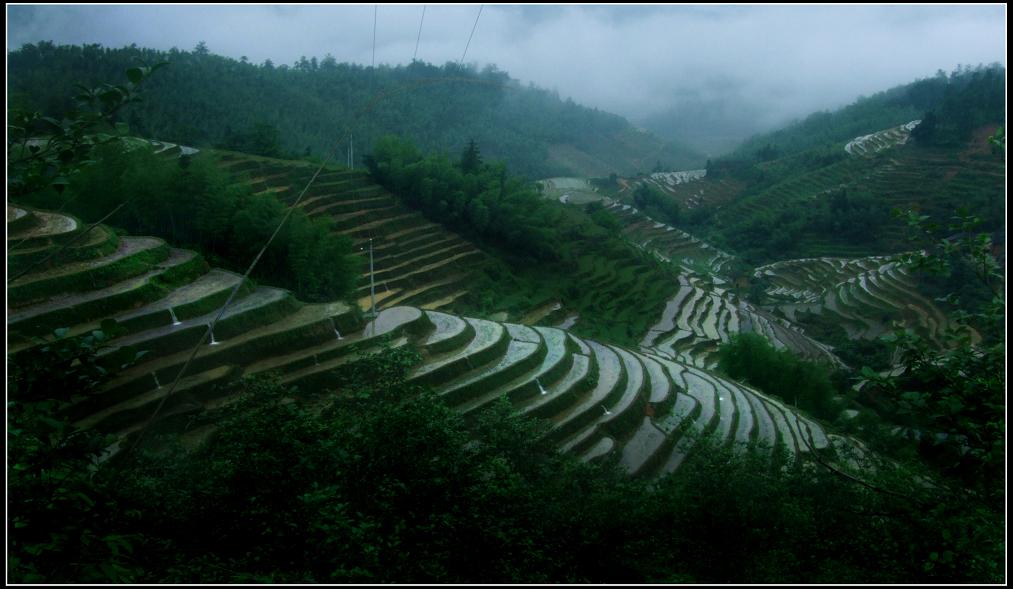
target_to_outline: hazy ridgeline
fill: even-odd
[[[292,67],[250,63],[210,54],[206,49],[160,51],[137,48],[110,49],[97,46],[57,46],[44,42],[8,53],[10,104],[24,105],[43,112],[62,112],[70,107],[75,85],[119,80],[124,70],[140,61],[150,63],[170,62],[146,87],[146,100],[126,110],[125,120],[141,135],[197,146],[220,145],[240,149],[250,144],[236,144],[236,138],[262,124],[274,128],[278,139],[276,149],[260,155],[331,156],[345,162],[349,133],[354,140],[356,159],[370,152],[377,137],[392,133],[407,137],[427,151],[459,152],[469,140],[475,140],[487,158],[506,160],[514,171],[532,178],[569,174],[605,176],[612,172],[630,174],[651,168],[660,159],[668,168],[699,167],[704,158],[691,150],[639,131],[622,117],[562,100],[556,92],[523,85],[493,66],[479,70],[451,63],[439,66],[417,61],[407,66],[369,68],[328,59],[303,59]]]
[[[304,58],[291,68],[214,56],[202,44],[193,51],[39,45],[10,52],[9,110],[36,109],[55,118],[33,122],[51,133],[85,117],[71,109],[75,83],[119,82],[134,60],[170,63],[143,81],[144,100],[117,112],[131,134],[202,147],[194,156],[122,136],[103,147],[48,153],[25,139],[8,159],[13,178],[55,181],[35,193],[23,188],[8,206],[8,287],[11,579],[18,582],[828,582],[1002,582],[1005,411],[1003,262],[993,239],[1004,239],[1004,68],[963,68],[886,91],[750,139],[724,157],[709,159],[636,129],[624,119],[521,85],[499,70],[424,64],[372,68]],[[728,118],[716,107],[679,131],[689,136],[715,120],[714,149],[731,148]],[[283,227],[248,280],[239,274],[278,227]],[[94,458],[116,442],[125,450],[95,470]],[[347,134],[355,138],[356,170],[343,166]],[[116,129],[112,116],[87,132]],[[576,175],[535,184],[530,177]],[[316,166],[334,148],[331,165]]]

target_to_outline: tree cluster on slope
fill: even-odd
[[[892,88],[868,97],[861,97],[854,103],[838,110],[817,112],[780,130],[755,136],[745,142],[730,155],[731,159],[765,161],[790,155],[828,144],[841,144],[859,136],[879,131],[918,119],[929,126],[913,133],[914,137],[935,135],[935,121],[941,117],[945,120],[940,138],[931,141],[964,140],[968,131],[977,125],[1002,119],[1004,99],[1005,68],[998,64],[973,67],[963,66],[948,75],[940,70],[935,76]],[[928,120],[928,113],[932,113],[932,120]]]
[[[258,65],[215,55],[206,49],[189,51],[174,49],[162,51],[132,47],[113,49],[96,45],[58,46],[43,42],[26,45],[8,55],[12,103],[27,103],[44,112],[64,112],[73,83],[110,79],[137,60],[171,64],[149,86],[150,101],[129,108],[126,120],[137,132],[149,137],[197,146],[224,146],[246,151],[250,134],[266,124],[280,131],[280,149],[293,155],[345,153],[348,134],[353,137],[357,154],[372,151],[374,141],[388,132],[410,137],[425,150],[459,151],[472,137],[489,156],[509,161],[514,170],[533,178],[570,174],[573,163],[554,163],[549,151],[560,145],[572,147],[583,159],[610,163],[622,171],[631,171],[639,160],[654,161],[659,155],[668,158],[669,150],[659,139],[638,132],[624,118],[561,99],[557,93],[522,84],[490,65],[480,71],[449,62],[441,67],[418,61],[408,65],[367,67],[337,62],[332,56],[319,60],[302,58],[292,66],[266,63]],[[672,156],[688,162],[684,150],[673,148]]]
[[[97,220],[122,203],[128,203],[105,223],[125,228],[130,233],[163,237],[174,246],[196,249],[213,263],[243,273],[287,212],[285,205],[271,195],[253,195],[245,185],[236,183],[205,153],[174,159],[156,154],[149,145],[129,146],[112,145],[98,148],[93,156],[98,163],[75,174],[64,196],[45,191],[25,200],[27,204],[57,208],[66,202],[66,210],[89,221]],[[298,208],[293,211],[278,236],[262,257],[251,277],[293,290],[300,299],[317,301],[338,299],[349,294],[354,287],[358,272],[350,240],[332,231],[328,217],[311,218]]]
[[[765,451],[737,452],[704,439],[677,474],[655,482],[628,479],[611,465],[587,465],[541,441],[545,425],[514,414],[506,400],[467,422],[429,392],[403,380],[418,357],[406,348],[387,350],[345,367],[332,390],[293,390],[264,379],[237,381],[231,387],[241,400],[197,417],[195,425],[213,430],[195,449],[181,446],[173,435],[148,435],[147,442],[94,469],[91,458],[109,440],[65,424],[53,410],[67,394],[44,365],[46,352],[32,351],[12,380],[11,483],[10,581],[18,582],[307,583],[334,582],[567,582],[571,583],[668,582],[726,583],[731,582],[991,582],[1002,579],[1002,523],[974,497],[943,487],[900,487],[912,474],[904,469],[881,470],[870,479],[879,488],[905,490],[887,495],[805,462],[772,465]],[[84,395],[94,383],[83,379],[71,388]],[[70,354],[87,360],[94,350],[90,345]],[[23,396],[26,379],[36,382],[32,398]]]
[[[366,158],[370,173],[376,181],[424,212],[431,219],[465,235],[500,246],[517,254],[545,260],[558,259],[553,237],[555,223],[561,214],[541,198],[530,183],[507,173],[505,163],[484,164],[473,141],[464,151],[461,160],[456,164],[443,154],[425,156],[411,143],[392,136],[379,140],[374,152]]]

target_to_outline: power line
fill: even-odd
[[[373,31],[372,50],[371,67],[375,67],[375,48],[377,20],[378,5],[374,5],[374,22]]]
[[[459,60],[459,65],[462,65],[466,55],[476,28],[483,9],[485,5],[481,5],[478,13],[470,35],[469,36],[464,52],[460,61]]]
[[[426,9],[426,4],[423,7],[422,15],[420,19],[420,24],[419,26],[417,40],[412,60],[414,62],[416,59],[420,41],[422,28],[423,23]]]
[[[135,448],[140,444],[147,429],[155,420],[167,401],[171,396],[197,354],[201,346],[210,334],[212,335],[216,324],[220,320],[242,286],[247,280],[261,258],[278,234],[291,215],[296,209],[308,190],[330,159],[330,154],[318,168],[297,198],[290,207],[269,238],[253,260],[241,279],[234,286],[228,298],[192,350],[190,355],[176,376],[168,391],[162,398],[152,415],[142,428],[137,438],[131,448]]]
[[[370,87],[369,92],[372,96],[376,94],[376,76],[375,57],[376,35],[378,16],[378,5],[374,5],[374,21],[373,26],[372,49],[371,64],[369,81]],[[367,128],[364,133],[365,138],[363,141],[366,145],[370,145],[368,142],[372,135],[372,125],[367,122]],[[354,148],[350,142],[351,166],[354,170]]]
[[[239,289],[245,282],[281,229],[298,206],[333,154],[329,153],[285,214],[272,234],[253,260],[241,279],[236,285],[214,319],[194,346],[189,357],[177,374],[169,390],[162,398],[152,415],[142,428],[131,449],[135,448],[140,444],[147,429],[155,420],[167,401],[173,393],[203,344],[209,335],[213,336],[214,328],[234,299]],[[366,104],[364,108],[353,116],[353,121],[372,111],[379,96]],[[373,61],[373,77],[375,81],[375,43],[378,6],[374,5]],[[475,30],[484,5],[481,5],[462,57],[462,63],[466,54]],[[347,135],[351,139],[353,124],[349,124]],[[371,300],[374,296],[373,291],[373,275],[371,270]],[[373,318],[375,322],[375,301],[371,305]],[[112,211],[106,218],[128,202],[128,200]],[[372,243],[372,228],[369,232],[370,243]],[[338,143],[339,147],[343,142],[344,137]],[[375,85],[373,91],[375,97]]]
[[[296,209],[315,180],[326,165],[337,152],[329,152],[294,202],[290,206],[288,210],[268,240],[254,259],[240,281],[236,285],[214,319],[194,346],[189,357],[174,379],[168,391],[160,401],[152,415],[141,429],[137,438],[131,446],[131,450],[136,448],[140,444],[147,429],[155,420],[167,401],[173,393],[206,339],[212,334],[215,326],[234,299],[237,293],[290,216]],[[346,136],[351,140],[354,123],[359,119],[371,112],[375,105],[375,101],[370,101],[359,111],[353,114],[346,132],[337,143],[339,150]],[[372,230],[370,230],[370,239],[372,239]]]

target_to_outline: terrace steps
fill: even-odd
[[[795,454],[821,449],[830,445],[828,435],[818,423],[755,391],[686,362],[585,339],[561,329],[471,318],[396,304],[415,295],[408,291],[384,298],[387,307],[365,325],[352,307],[343,303],[302,304],[284,290],[242,284],[240,275],[220,270],[207,270],[193,253],[171,249],[159,240],[127,237],[117,260],[138,251],[163,251],[164,255],[137,261],[138,271],[102,287],[50,298],[48,307],[23,305],[8,327],[40,314],[67,313],[84,303],[92,304],[133,293],[135,284],[153,280],[191,263],[195,270],[168,281],[152,300],[138,295],[137,304],[111,304],[109,313],[89,312],[81,317],[77,331],[115,317],[126,329],[110,335],[108,355],[118,350],[143,350],[148,353],[85,399],[66,398],[63,411],[79,425],[124,434],[139,431],[161,405],[160,422],[169,428],[179,420],[163,420],[233,403],[233,391],[217,386],[245,375],[276,374],[280,381],[310,391],[342,386],[340,369],[387,345],[412,347],[421,353],[421,363],[409,373],[413,381],[433,387],[450,406],[470,419],[499,398],[507,400],[517,412],[548,420],[544,441],[587,461],[614,461],[632,475],[655,476],[673,471],[694,451],[696,434],[712,432],[733,447],[756,441],[772,446],[783,442]],[[715,330],[731,325],[732,309],[717,289],[690,297],[694,282],[685,280],[681,301],[698,301],[701,309],[666,309],[662,335],[669,334],[682,320],[706,324],[701,333],[713,339]],[[215,327],[215,345],[203,341],[171,399],[167,393],[229,293],[239,285],[238,296]],[[105,257],[86,262],[73,261],[39,275],[79,277],[110,263]],[[451,293],[461,292],[460,275],[451,275],[440,287]],[[689,342],[703,353],[710,353],[708,339]],[[17,221],[30,215],[16,211],[8,216]],[[416,288],[433,290],[431,280]],[[443,240],[430,241],[437,253]],[[616,269],[616,275],[628,275],[629,269]]]
[[[210,396],[216,384],[220,384],[237,373],[238,367],[231,365],[223,365],[201,372],[192,373],[181,379],[174,391],[171,400],[167,399],[170,387],[163,384],[92,413],[74,423],[75,426],[82,428],[94,428],[116,432],[142,421],[153,415],[156,408],[161,404],[166,411],[172,411],[177,405],[194,405],[194,396],[202,394]]]
[[[18,309],[8,314],[8,328],[24,335],[39,335],[59,327],[71,327],[82,324],[91,325],[97,319],[128,310],[132,307],[155,301],[167,294],[168,288],[200,276],[207,270],[206,265],[194,251],[171,249],[165,259],[153,265],[145,273],[130,277],[103,288],[82,292],[66,292]]]
[[[461,273],[455,273],[433,281],[425,282],[420,286],[413,286],[407,285],[403,288],[397,289],[392,289],[393,293],[391,297],[384,299],[379,307],[383,309],[407,303],[425,304],[421,301],[428,301],[436,298],[448,288],[456,288],[468,275]],[[368,295],[364,295],[358,300],[360,308],[365,309],[369,308],[370,299]]]
[[[76,233],[63,244],[55,243],[43,243],[10,239],[8,243],[8,273],[13,275],[28,271],[41,272],[72,261],[89,260],[104,257],[115,251],[119,244],[119,238],[113,230],[100,225],[95,227],[85,236]]]
[[[800,332],[779,323],[766,312],[738,299],[735,294],[692,275],[684,274],[679,277],[679,288],[668,302],[657,322],[650,328],[640,343],[640,350],[652,351],[669,358],[677,358],[703,368],[713,368],[716,363],[715,353],[719,344],[728,341],[729,336],[742,331],[759,331],[776,346],[789,348],[803,357],[827,361],[838,365],[842,364],[830,349]]]
[[[704,265],[712,272],[720,273],[722,267],[732,260],[732,256],[701,240],[673,227],[660,223],[631,206],[614,203],[606,208],[615,215],[623,226],[622,231],[643,249],[652,251],[667,261],[678,259],[681,263],[687,259]]]
[[[425,283],[425,279],[435,276],[441,276],[440,271],[446,269],[458,269],[461,262],[478,258],[484,255],[479,250],[470,250],[451,255],[421,266],[408,266],[407,271],[384,278],[379,280],[389,286],[399,287],[412,285],[417,282]],[[370,286],[368,282],[359,287],[356,291],[360,296],[369,292]]]
[[[850,259],[834,258],[814,258],[784,261],[757,268],[753,275],[762,278],[772,285],[767,292],[800,302],[819,304],[815,312],[833,314],[851,338],[873,338],[891,328],[883,317],[899,320],[923,337],[942,347],[938,334],[951,323],[944,313],[930,300],[918,292],[918,285],[903,262],[904,254],[887,256],[874,256]]]
[[[462,289],[451,293],[442,298],[427,302],[422,305],[422,308],[429,310],[435,310],[452,304],[460,298],[466,296],[470,291],[466,289]]]
[[[385,308],[406,303],[452,309],[461,297],[452,295],[466,289],[447,287],[446,277],[459,274],[461,283],[472,275],[473,271],[485,263],[486,255],[468,241],[404,206],[399,199],[374,183],[364,171],[330,167],[323,170],[309,187],[299,206],[310,216],[332,219],[334,231],[352,238],[358,250],[372,239],[378,307]],[[233,175],[234,181],[248,185],[254,190],[277,199],[285,204],[292,204],[318,168],[307,163],[255,157],[224,152],[218,155],[222,167]],[[368,308],[369,274],[365,264],[357,296],[361,308]],[[362,257],[368,253],[355,252]]]
[[[458,410],[465,414],[472,414],[485,407],[496,399],[504,396],[513,401],[540,394],[541,389],[552,385],[570,370],[573,360],[568,348],[565,332],[549,328],[536,327],[534,329],[540,339],[539,347],[545,350],[543,354],[539,352],[541,358],[539,363],[521,375],[508,379],[494,387],[486,390],[457,406]]]
[[[163,240],[150,237],[131,237],[120,239],[116,250],[108,255],[94,260],[75,261],[39,272],[32,272],[8,283],[8,306],[18,308],[50,298],[79,291],[82,285],[87,285],[91,291],[108,287],[120,281],[146,272],[150,264],[160,262],[169,256],[169,249]]]
[[[9,206],[7,241],[18,243],[27,248],[61,243],[76,236],[81,228],[81,222],[72,216],[31,209],[24,207],[15,207]]]
[[[508,382],[520,374],[525,374],[540,363],[548,351],[541,342],[534,342],[512,339],[504,353],[497,363],[486,366],[463,375],[459,378],[444,384],[436,390],[451,405],[459,405],[477,397],[484,391],[496,388],[497,383]]]
[[[334,340],[334,324],[342,324],[349,331],[354,322],[346,305],[339,303],[307,305],[292,312],[290,308],[277,309],[270,315],[262,310],[278,301],[286,302],[269,289],[259,289],[239,302],[253,297],[258,300],[246,302],[245,307],[230,315],[231,306],[216,327],[216,332],[224,331],[228,335],[213,345],[207,340],[198,348],[190,366],[189,371],[207,370],[219,365],[232,364],[258,368],[258,363],[278,352],[278,344],[283,343],[288,351]],[[134,336],[117,338],[111,342],[115,347],[132,346],[149,352],[144,362],[125,370],[98,390],[96,395],[72,408],[75,413],[86,412],[133,395],[158,382],[171,383],[191,356],[192,347],[205,333],[214,312],[189,323],[156,329]],[[263,312],[264,320],[257,319],[257,311]]]

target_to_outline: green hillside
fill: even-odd
[[[669,187],[653,182],[688,210],[680,227],[705,238],[756,265],[784,259],[818,256],[867,256],[903,251],[907,245],[903,222],[890,216],[893,209],[918,209],[943,224],[961,207],[982,219],[984,231],[1003,229],[1005,177],[1004,155],[995,153],[987,138],[1004,122],[1005,70],[997,66],[960,69],[948,76],[943,74],[886,91],[832,113],[818,113],[785,129],[751,139],[732,154],[709,162],[705,177]],[[652,183],[651,177],[632,179],[636,183]]]
[[[163,409],[165,418],[221,406],[230,401],[217,398],[214,385],[242,375],[273,372],[286,384],[305,383],[327,386],[332,371],[381,346],[389,335],[394,346],[413,345],[424,358],[408,377],[426,384],[466,416],[504,396],[520,411],[552,420],[546,439],[589,460],[613,455],[630,474],[661,474],[678,468],[696,440],[682,441],[682,420],[700,420],[691,429],[702,432],[716,429],[722,443],[761,441],[772,450],[781,444],[790,455],[849,443],[829,434],[816,422],[763,395],[691,365],[577,337],[559,329],[498,322],[397,305],[388,306],[370,323],[344,303],[304,304],[280,289],[250,285],[229,309],[190,371],[186,383]],[[105,355],[127,346],[149,350],[145,358],[88,398],[68,403],[63,410],[81,425],[128,435],[137,431],[159,402],[189,353],[190,345],[211,322],[222,291],[236,284],[236,275],[209,267],[195,252],[170,248],[162,240],[124,236],[115,252],[81,262],[60,264],[22,277],[8,285],[15,312],[7,322],[15,351],[31,349],[30,335],[44,335],[51,326],[67,322],[72,333],[84,333],[111,317],[120,326],[110,332]],[[71,218],[13,206],[7,215],[20,223],[8,239],[33,238],[52,250],[84,229]],[[65,221],[60,227],[43,221],[51,216]],[[718,390],[729,391],[730,397],[719,399]]]
[[[753,136],[731,153],[731,159],[747,159],[755,157],[766,160],[789,156],[817,148],[835,149],[837,144],[843,144],[855,137],[875,132],[922,118],[931,111],[951,119],[951,133],[962,136],[954,139],[965,139],[974,127],[993,122],[1003,114],[1005,69],[998,64],[973,68],[964,66],[948,75],[940,70],[935,76],[895,87],[859,100],[838,110],[813,113],[804,119],[776,131]]]
[[[577,553],[568,572],[557,570],[551,558],[534,571],[500,570],[514,558],[502,553],[515,542],[489,535],[487,511],[498,504],[496,522],[510,521],[511,531],[557,538],[563,528],[580,537],[619,529],[632,537],[658,520],[695,522],[690,529],[660,535],[633,555],[609,551],[611,562],[627,563],[623,579],[683,574],[686,569],[707,580],[738,579],[745,571],[722,572],[696,557],[674,569],[668,551],[686,541],[711,547],[741,544],[712,530],[715,515],[735,504],[736,521],[725,524],[729,534],[757,516],[757,500],[767,506],[756,530],[779,524],[787,533],[824,525],[850,531],[820,561],[838,563],[831,578],[909,579],[909,567],[865,573],[870,558],[900,563],[911,550],[923,556],[940,543],[903,525],[836,522],[835,507],[916,511],[908,496],[923,493],[937,501],[945,495],[919,484],[898,499],[839,481],[896,469],[870,453],[865,445],[768,394],[685,360],[583,338],[561,329],[466,317],[408,306],[389,306],[370,321],[342,302],[304,304],[282,289],[243,283],[240,275],[211,268],[194,252],[172,248],[162,240],[125,235],[110,252],[101,238],[80,247],[81,262],[55,263],[8,284],[14,313],[7,321],[15,367],[15,453],[24,472],[15,479],[14,508],[21,527],[48,529],[50,514],[75,537],[74,521],[87,521],[117,547],[86,550],[78,560],[102,559],[106,567],[74,573],[57,559],[20,556],[39,568],[17,570],[25,578],[146,579],[267,579],[384,579],[528,578],[610,579]],[[22,432],[38,427],[22,398],[50,382],[34,374],[42,362],[71,378],[97,366],[100,375],[55,397],[47,424],[71,422],[77,439],[118,456],[85,480],[74,470],[77,449],[63,448],[59,471],[76,498],[102,498],[104,515],[96,516],[73,500],[40,512],[31,501],[52,491],[27,483],[42,457]],[[31,241],[32,251],[53,252],[83,236],[83,224],[62,214],[8,205],[8,242]],[[435,573],[382,544],[386,525],[410,526],[417,520],[428,533],[399,541],[422,552],[435,532],[456,556],[466,550],[482,557],[473,567],[437,551],[424,562],[443,564]],[[309,530],[326,542],[364,546],[400,567],[392,573],[364,555],[320,548],[298,539]],[[191,530],[198,523],[215,540],[210,559],[178,559],[173,552],[201,549]],[[905,550],[868,553],[866,534],[902,539]],[[591,499],[599,512],[633,499],[638,501],[602,520],[580,513]],[[224,292],[240,284],[240,295],[211,331]],[[18,533],[18,555],[32,554],[38,544],[30,530]],[[349,521],[378,532],[376,545],[344,530]],[[69,326],[44,346],[29,340],[56,324]],[[319,503],[356,505],[353,516],[320,512]],[[262,168],[265,162],[227,156],[224,166]],[[779,560],[775,578],[797,574],[797,563]],[[428,518],[446,500],[453,506],[437,523]],[[622,480],[622,475],[659,481],[654,487]],[[138,555],[123,560],[117,551],[124,541]],[[922,526],[955,525],[942,514]],[[707,497],[708,514],[696,514],[698,497]],[[84,361],[76,367],[64,354],[73,349]],[[58,554],[70,550],[59,537],[51,542]],[[461,541],[462,534],[483,538],[481,545]],[[257,547],[258,559],[243,554],[246,544]]]
[[[222,146],[263,155],[320,155],[340,150],[337,160],[345,162],[348,132],[354,137],[356,160],[371,151],[376,138],[391,132],[411,139],[424,149],[457,152],[473,139],[489,158],[506,160],[514,171],[532,178],[569,175],[602,176],[614,173],[629,174],[652,167],[660,160],[669,166],[699,166],[704,159],[696,153],[638,130],[620,116],[581,106],[550,91],[523,85],[491,66],[479,71],[451,63],[441,66],[418,62],[405,66],[371,68],[334,62],[333,58],[302,60],[293,66],[249,63],[211,54],[205,50],[167,52],[133,47],[114,49],[97,46],[57,46],[44,42],[8,53],[8,92],[10,104],[23,104],[44,112],[65,112],[76,83],[92,84],[120,78],[122,71],[139,63],[170,63],[146,85],[144,102],[128,107],[123,116],[135,131],[145,136],[201,147]]]
[[[756,139],[726,158],[703,163],[614,117],[517,84],[502,72],[423,64],[375,70],[304,58],[294,67],[256,66],[209,53],[37,45],[9,53],[7,263],[9,569],[13,582],[194,583],[804,583],[1001,582],[1005,496],[1004,258],[993,240],[1004,238],[1004,69],[967,69],[899,88]],[[125,86],[99,86],[69,109],[71,83],[116,80],[134,57],[169,67],[128,69]],[[317,157],[348,130],[356,137],[356,167]],[[53,119],[17,107],[43,108]]]

